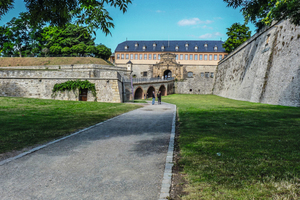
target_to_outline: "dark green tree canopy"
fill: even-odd
[[[29,23],[29,19],[27,13],[21,13],[18,18],[14,18],[4,26],[0,26],[0,55],[5,56],[17,56],[21,57],[36,56],[74,56],[78,57],[85,56],[90,56],[108,59],[111,54],[111,50],[103,45],[96,45],[94,41],[95,39],[86,27],[72,24],[67,24],[63,27],[53,26],[48,26],[43,28],[40,26],[35,27]]]
[[[44,28],[42,36],[46,42],[45,47],[49,49],[49,53],[53,56],[59,55],[68,56],[92,56],[99,57],[104,59],[108,59],[111,54],[111,50],[106,47],[107,46],[102,45],[96,46],[94,42],[95,38],[93,38],[86,27],[79,26],[71,24],[67,24],[67,26],[63,27],[51,26]],[[102,48],[98,47],[101,46]]]
[[[289,20],[296,25],[300,25],[300,0],[223,0],[227,2],[229,7],[237,8],[241,8],[241,11],[245,17],[246,23],[249,21],[253,22],[259,29],[265,24],[267,25],[271,24],[273,20],[291,19]]]
[[[249,31],[249,27],[248,27],[244,24],[242,25],[238,23],[234,23],[230,28],[227,28],[228,31],[227,32],[228,38],[223,45],[224,49],[225,47],[226,52],[230,53],[231,52],[251,37],[251,31]]]
[[[101,29],[106,35],[111,34],[110,29],[114,27],[114,24],[112,23],[112,19],[109,14],[105,8],[105,6],[112,6],[120,9],[124,14],[127,10],[128,6],[131,2],[131,0],[23,0],[28,10],[27,14],[28,14],[31,24],[35,25],[47,22],[51,24],[51,25],[62,26],[74,20],[75,23],[83,25],[87,25],[90,31],[94,31],[94,29]],[[15,0],[0,0],[0,18],[10,10],[15,2]]]

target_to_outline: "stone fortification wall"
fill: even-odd
[[[213,94],[229,98],[254,102],[258,102],[270,104],[276,104],[290,106],[300,106],[300,31],[300,27],[293,25],[288,21],[283,21],[275,23],[270,27],[256,34],[250,39],[233,52],[225,59],[220,61],[216,71],[215,82],[213,90]]]
[[[89,65],[76,65],[72,66],[48,66],[20,67],[0,68],[0,96],[8,96],[25,97],[47,99],[74,100],[79,100],[79,91],[63,92],[59,92],[56,97],[52,97],[52,89],[56,83],[62,83],[71,80],[87,80],[95,84],[97,95],[97,101],[104,102],[122,102],[123,100],[122,93],[121,74],[126,75],[127,73],[126,68],[121,68],[109,66]],[[95,99],[89,90],[87,101],[94,101]]]
[[[175,93],[184,94],[212,94],[212,92],[214,81],[214,76],[216,68],[216,66],[212,66],[208,65],[209,66],[185,66],[184,69],[184,80],[180,80],[176,82],[175,83]]]

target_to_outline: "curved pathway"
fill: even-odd
[[[47,146],[44,148],[7,163],[0,166],[0,189],[1,199],[76,199],[80,200],[84,199],[127,200],[155,200],[159,199],[164,173],[172,123],[175,109],[174,105],[164,103],[161,105],[148,105],[142,108],[124,114],[93,127],[81,133]]]

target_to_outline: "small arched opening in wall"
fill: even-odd
[[[172,72],[169,70],[165,70],[164,73],[164,78],[171,78],[172,76]]]
[[[143,91],[141,87],[138,87],[135,91],[134,95],[134,99],[142,99],[143,97]]]
[[[88,89],[80,89],[79,92],[79,101],[87,101],[87,99]]]
[[[149,86],[148,90],[147,91],[148,97],[151,98],[152,98],[152,94],[154,90],[155,93],[155,88],[153,86]]]
[[[163,96],[167,96],[167,91],[164,85],[161,85],[159,89],[160,92],[161,90],[161,95]]]

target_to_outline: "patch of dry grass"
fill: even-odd
[[[33,66],[54,65],[61,65],[82,64],[92,64],[111,65],[106,61],[104,60],[99,58],[87,57],[21,57],[23,58],[18,57],[8,58],[6,57],[2,58],[1,56],[0,61],[0,67],[21,66]]]

